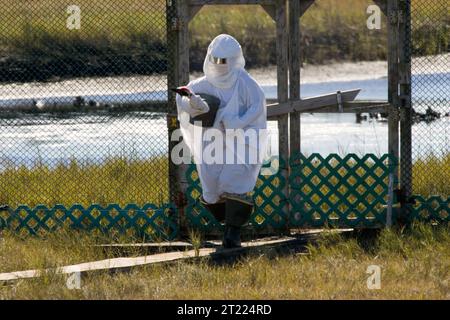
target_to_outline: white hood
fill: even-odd
[[[236,39],[229,35],[221,34],[214,39],[209,46],[207,54],[204,63],[204,73],[208,81],[215,87],[224,89],[231,88],[235,83],[241,70],[243,70],[245,66],[245,61],[241,47]],[[225,64],[216,64],[211,61],[212,57],[217,58],[226,59],[227,63]]]

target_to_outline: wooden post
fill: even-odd
[[[167,3],[167,35],[168,57],[168,89],[172,88],[187,84],[189,80],[189,37],[188,26],[190,17],[187,2],[180,0],[169,0]],[[169,185],[170,201],[175,202],[180,211],[181,216],[183,214],[184,200],[184,196],[187,186],[187,181],[185,176],[188,165],[175,165],[171,160],[171,153],[175,145],[180,142],[170,140],[174,131],[179,128],[179,124],[177,120],[177,110],[175,98],[175,94],[168,90],[168,119],[167,117],[169,140]]]
[[[391,178],[394,179],[394,188],[397,188],[398,178],[399,143],[399,110],[398,87],[398,61],[399,57],[398,52],[398,45],[399,35],[397,15],[398,13],[398,0],[387,0],[388,41],[388,100],[390,104],[390,107],[388,119],[388,153],[391,154],[395,157],[395,163],[390,163],[390,165],[395,165],[395,171]]]
[[[277,0],[276,7],[276,31],[277,69],[277,94],[279,103],[288,102],[288,48],[289,44],[287,16],[287,4],[285,0]],[[287,160],[289,160],[289,131],[288,127],[289,123],[289,115],[285,114],[277,117],[278,122],[279,142],[279,156],[286,162],[283,166],[279,166],[282,171],[282,175],[286,180],[286,184],[282,191],[282,192],[285,197],[282,201],[287,201],[289,198],[288,180],[289,176]],[[289,214],[289,207],[287,204],[284,215],[288,220]]]
[[[301,77],[300,70],[301,66],[300,55],[300,18],[314,2],[314,0],[290,0],[289,2],[289,93],[290,91],[289,101],[295,101],[300,100],[301,93],[300,90],[300,81]],[[301,113],[296,111],[295,111],[290,114],[290,154],[292,155],[299,154],[301,150]]]
[[[277,40],[276,48],[277,52],[277,61],[278,103],[286,103],[289,99],[289,69],[291,72],[291,100],[300,100],[300,84],[299,29],[299,17],[315,1],[311,0],[301,0],[289,1],[284,0],[258,1],[254,0],[236,1],[225,1],[220,0],[208,1],[192,0],[188,1],[174,0],[167,0],[167,16],[169,63],[168,86],[170,88],[186,84],[189,80],[189,40],[188,25],[190,20],[200,9],[205,4],[261,4],[275,21]],[[295,111],[290,124],[289,120],[289,114],[284,114],[277,116],[279,135],[279,157],[287,162],[280,168],[287,183],[289,176],[289,169],[287,163],[290,153],[290,142],[294,152],[300,152],[300,113]],[[185,176],[187,165],[176,166],[170,161],[169,165],[170,187],[170,194],[171,200],[177,202],[178,207],[181,208],[180,197],[186,191],[187,183]],[[168,119],[169,139],[175,129],[179,129],[179,124],[176,120],[176,105],[174,93],[169,92],[169,114]],[[287,201],[289,197],[288,182],[282,191]],[[288,21],[288,2],[292,5],[292,13],[290,21]],[[169,152],[170,154],[177,142],[169,142]],[[290,28],[294,38],[290,43],[289,39],[289,32]],[[292,140],[289,139],[289,124],[291,125]],[[288,206],[285,213],[287,218],[289,210]],[[289,59],[289,49],[291,54]]]
[[[300,0],[289,1],[289,75],[290,85],[289,89],[291,102],[300,99],[300,57],[299,53],[300,49],[300,26],[299,22],[300,16]],[[301,148],[301,124],[300,113],[296,111],[290,114],[290,155],[299,155]]]
[[[401,160],[400,181],[401,187],[407,199],[411,196],[412,192],[412,120],[411,85],[411,15],[410,0],[402,0],[399,6],[400,14],[398,18],[399,22],[399,46],[400,50],[399,57],[399,105],[401,109],[401,128],[400,132],[401,136],[401,144],[400,148]]]

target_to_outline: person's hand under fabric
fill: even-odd
[[[192,117],[197,117],[197,116],[202,114],[208,112],[210,108],[209,107],[207,103],[198,95],[195,94],[192,90],[188,89],[190,94],[189,96],[184,95],[182,96],[178,94],[177,97],[177,103],[180,108],[186,112]]]
[[[195,117],[201,114],[209,112],[209,107],[207,103],[198,95],[193,94],[189,99],[189,101],[192,111],[191,116],[194,117]]]

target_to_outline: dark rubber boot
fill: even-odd
[[[225,229],[224,239],[222,244],[224,248],[228,249],[241,247],[241,237],[240,239],[241,228],[239,227],[227,226]]]
[[[253,202],[250,200],[243,197],[236,196],[225,196],[226,202],[225,200],[226,207],[225,222],[226,226],[224,235],[223,244],[224,248],[236,248],[241,247],[241,241],[240,237],[241,233],[241,227],[248,222],[252,212],[253,208]]]
[[[226,206],[226,213],[225,218],[226,225],[240,227],[247,223],[251,215],[253,208],[253,203],[247,200],[235,197],[227,197],[225,202]]]
[[[200,201],[203,206],[213,215],[218,222],[223,223],[225,222],[225,218],[226,206],[224,201],[215,203],[213,204],[208,203],[202,198],[204,197],[200,197]]]

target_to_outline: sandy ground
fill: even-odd
[[[369,62],[363,62],[351,63],[353,62],[336,63],[325,65],[304,65],[301,69],[301,83],[316,83],[336,81],[348,81],[372,79],[382,78],[387,76],[387,63],[383,61],[371,61]],[[269,66],[269,67],[253,69],[248,70],[251,75],[262,85],[276,85],[277,73],[277,66]],[[202,75],[199,73],[194,73],[191,77],[195,79]]]
[[[387,76],[387,63],[383,61],[375,61],[371,62],[364,62],[352,63],[348,62],[344,63],[337,63],[326,65],[305,65],[301,70],[301,84],[312,83],[316,83],[338,81],[348,81],[374,79],[382,78]],[[276,66],[265,69],[250,70],[250,72],[257,81],[262,85],[276,85],[276,74],[277,70]]]
[[[366,61],[362,62],[346,62],[334,63],[326,65],[304,65],[301,69],[301,84],[312,83],[330,82],[337,81],[352,81],[373,79],[377,79],[387,77],[388,66],[386,61]],[[450,69],[442,70],[447,65],[448,69],[450,65],[450,54],[417,58],[413,59],[412,70],[412,74],[428,74],[446,72],[450,72]],[[276,85],[276,75],[277,69],[275,65],[267,68],[261,68],[249,70],[249,73],[262,85]],[[200,76],[200,74],[193,74],[194,78]]]
[[[55,97],[66,97],[108,95],[115,95],[141,93],[149,93],[155,91],[160,91],[159,95],[163,95],[166,89],[166,78],[163,74],[155,76],[116,77],[98,78],[84,78],[48,83],[32,83],[0,85],[0,105],[8,100],[17,99],[41,99]],[[387,76],[387,61],[371,61],[369,62],[354,62],[335,63],[327,65],[305,65],[301,71],[301,83],[315,83],[337,81],[348,81],[374,79],[382,78]],[[449,65],[450,54],[413,59],[413,74],[425,73],[450,72],[450,70],[442,70]],[[248,70],[261,85],[276,85],[276,66]],[[191,80],[200,77],[201,73],[192,73]]]

